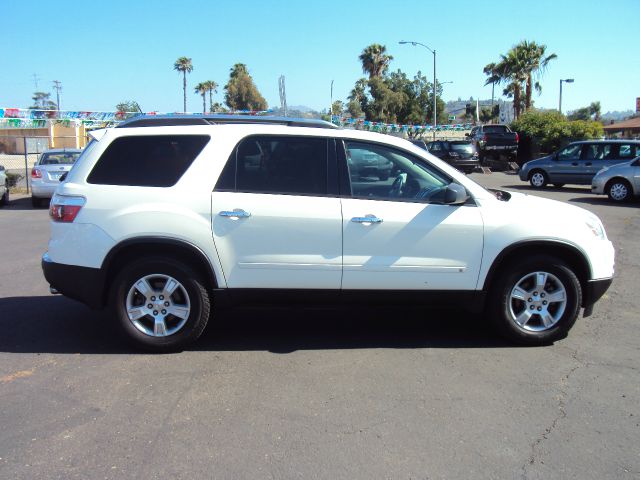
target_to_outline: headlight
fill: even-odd
[[[585,223],[590,232],[596,237],[602,240],[606,240],[606,235],[604,227],[601,221],[597,217],[593,216],[590,216],[585,218]]]

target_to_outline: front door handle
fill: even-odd
[[[592,164],[592,162],[588,162],[584,164],[587,166],[591,166]]]
[[[573,162],[572,165],[574,166],[578,166],[579,165],[578,162]]]
[[[235,209],[232,211],[220,211],[219,214],[220,216],[232,218],[246,218],[251,216],[251,213],[245,211],[241,209]]]
[[[369,214],[362,217],[354,217],[350,220],[353,222],[360,223],[382,223],[383,219],[377,217]]]

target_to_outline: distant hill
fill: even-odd
[[[609,111],[601,115],[601,120],[606,121],[612,120],[615,121],[620,121],[628,118],[634,115],[635,112],[631,110],[627,110],[623,111]]]

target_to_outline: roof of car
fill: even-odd
[[[583,144],[604,143],[627,144],[631,143],[640,144],[640,140],[633,140],[617,139],[605,140],[599,139],[596,139],[592,140],[584,140],[571,142],[571,144]]]
[[[52,149],[48,149],[41,153],[78,153],[82,152],[82,149],[74,148],[56,148]]]
[[[273,116],[234,115],[214,114],[204,114],[202,115],[145,115],[132,118],[121,123],[116,128],[148,127],[167,126],[213,125],[220,124],[271,124],[287,126],[325,128],[330,128],[335,129],[339,127],[329,122],[319,119],[297,118]]]

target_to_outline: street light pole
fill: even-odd
[[[435,141],[436,136],[437,116],[437,110],[436,91],[437,87],[436,66],[436,50],[433,50],[429,47],[419,42],[411,41],[400,41],[399,44],[410,44],[413,46],[419,45],[425,48],[430,51],[433,55],[433,68],[434,72],[433,87],[433,140]]]
[[[560,79],[559,101],[559,112],[562,113],[562,83],[564,82],[569,83],[573,83],[575,79],[571,78],[569,79]]]

